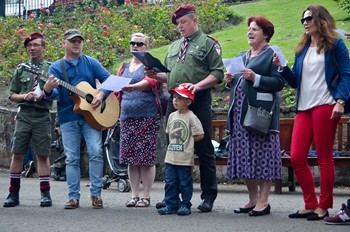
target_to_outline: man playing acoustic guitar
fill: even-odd
[[[26,154],[31,142],[33,151],[37,158],[38,168],[38,172],[40,183],[41,199],[40,206],[44,207],[52,205],[49,180],[50,176],[49,163],[49,156],[51,152],[51,119],[49,110],[52,108],[52,102],[43,98],[42,89],[46,80],[38,76],[28,72],[20,64],[14,73],[9,92],[9,99],[17,103],[18,109],[12,147],[13,156],[11,161],[10,170],[10,182],[9,195],[2,205],[5,207],[13,207],[19,205],[20,178],[23,166],[24,155]],[[27,36],[24,41],[24,46],[30,56],[29,64],[34,65],[40,70],[47,71],[50,64],[44,60],[42,56],[46,49],[46,42],[44,36],[38,31]]]
[[[58,122],[59,120],[62,136],[64,149],[66,154],[66,168],[67,184],[69,189],[68,200],[64,207],[66,209],[75,209],[79,207],[80,193],[80,146],[81,136],[83,136],[86,142],[89,158],[89,174],[91,183],[90,187],[92,206],[95,209],[103,208],[103,203],[101,197],[103,166],[102,143],[102,137],[100,127],[94,125],[89,119],[93,117],[95,113],[103,115],[103,111],[113,107],[113,111],[118,111],[118,104],[105,106],[104,98],[110,93],[106,90],[96,91],[96,78],[101,84],[111,75],[97,60],[82,53],[83,43],[84,39],[81,32],[75,29],[70,29],[64,35],[63,47],[65,48],[65,57],[53,63],[49,70],[50,77],[44,87],[45,96],[51,99],[57,98]],[[89,105],[86,110],[76,110],[84,104]],[[83,91],[90,91],[90,94],[80,96]],[[69,87],[65,83],[74,86],[73,88]],[[88,114],[83,114],[87,110]]]

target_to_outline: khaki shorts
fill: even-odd
[[[14,136],[12,152],[22,154],[26,154],[29,148],[30,144],[32,145],[33,153],[39,156],[49,156],[51,153],[51,118],[50,114],[48,110],[36,110],[29,108],[19,110],[16,118],[16,122]]]

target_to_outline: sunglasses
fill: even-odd
[[[145,43],[141,42],[135,42],[131,41],[129,44],[132,46],[135,46],[136,44],[137,47],[141,47],[145,45]]]
[[[301,23],[304,24],[305,20],[307,23],[311,23],[312,19],[313,19],[312,16],[309,16],[301,19]]]

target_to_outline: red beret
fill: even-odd
[[[26,37],[24,41],[24,46],[27,47],[27,44],[31,41],[39,38],[44,39],[46,38],[42,35],[42,34],[38,32],[35,32],[31,34]]]
[[[176,25],[177,25],[176,21],[177,19],[182,17],[188,14],[192,13],[196,13],[196,11],[195,7],[191,4],[186,4],[181,6],[176,9],[171,18],[172,23]]]

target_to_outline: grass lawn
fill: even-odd
[[[259,1],[231,6],[232,7],[229,8],[245,18],[239,25],[233,25],[221,31],[211,34],[218,39],[222,47],[223,58],[232,58],[241,52],[250,48],[247,42],[246,36],[247,24],[247,17],[254,15],[263,15],[269,19],[275,26],[275,33],[270,42],[270,45],[276,45],[280,47],[284,55],[291,65],[294,61],[294,50],[303,32],[303,28],[300,22],[303,10],[308,6],[312,4],[321,4],[327,8],[336,20],[336,24],[338,29],[350,30],[350,20],[347,12],[339,8],[338,4],[333,0],[263,0]],[[163,61],[167,50],[168,46],[164,46],[150,51],[153,55]],[[346,41],[349,46],[350,42]]]

